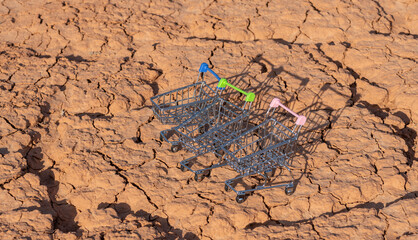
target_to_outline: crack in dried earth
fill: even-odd
[[[411,207],[417,204],[417,151],[418,111],[416,102],[418,89],[417,75],[418,33],[413,21],[418,4],[414,1],[338,1],[308,0],[286,1],[280,4],[270,1],[179,1],[132,1],[118,2],[101,0],[61,2],[0,0],[0,198],[0,238],[103,239],[124,238],[167,239],[413,239],[417,237],[417,210]],[[281,188],[258,191],[241,204],[235,202],[235,193],[224,191],[224,181],[238,175],[228,167],[216,169],[200,182],[193,181],[190,173],[178,170],[178,162],[193,155],[182,150],[176,153],[169,152],[170,145],[160,140],[159,132],[172,126],[161,124],[151,109],[150,97],[195,82],[198,66],[205,60],[218,74],[244,90],[252,91],[258,96],[253,115],[262,117],[272,97],[278,97],[296,112],[307,116],[308,120],[300,134],[300,144],[292,166],[296,187],[295,194],[287,196]],[[215,84],[216,79],[205,74],[206,81]],[[280,172],[276,180],[290,177]],[[286,118],[284,124],[292,124],[292,119]]]

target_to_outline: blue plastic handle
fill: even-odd
[[[200,65],[199,72],[204,73],[206,73],[208,71],[214,76],[216,77],[219,82],[221,78],[212,70],[209,67],[207,63],[203,63]],[[222,90],[223,89],[225,88],[218,88],[217,86],[217,88]]]
[[[210,68],[209,67],[207,63],[203,63],[200,65],[199,72],[208,72],[206,71]]]

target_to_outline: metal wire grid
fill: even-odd
[[[164,124],[179,124],[187,119],[194,114],[200,111],[211,103],[213,99],[216,95],[216,92],[212,89],[203,81],[202,81],[158,95],[151,98],[152,108],[156,117]]]
[[[289,163],[288,161],[294,151],[294,146],[297,140],[297,134],[274,119],[269,119],[222,146],[225,153],[225,159],[232,168],[240,174],[246,176],[261,173],[280,167],[287,167]]]
[[[221,98],[217,98],[213,103],[178,126],[173,129],[178,137],[178,143],[187,150],[197,154],[201,154],[218,149],[221,145],[237,136],[241,133],[246,130],[248,123],[248,112],[242,108],[235,105]]]

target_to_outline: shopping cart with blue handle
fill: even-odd
[[[193,84],[183,87],[155,96],[151,98],[153,113],[164,124],[174,124],[178,125],[193,115],[212,103],[213,99],[217,94],[204,80],[204,76],[206,72],[210,72],[218,81],[221,79],[206,63],[202,63],[200,67],[197,82]],[[221,91],[223,89],[216,89]]]

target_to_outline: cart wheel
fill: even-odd
[[[163,134],[161,133],[160,132],[160,137],[159,137],[161,142],[165,141],[164,140]]]
[[[204,176],[201,174],[195,174],[194,179],[195,181],[200,182],[203,180]]]
[[[187,171],[186,170],[186,168],[182,165],[180,165],[180,170],[183,172]]]
[[[247,195],[237,195],[236,199],[237,203],[242,203],[247,199]]]
[[[180,146],[178,145],[172,145],[171,147],[171,151],[175,153],[176,152],[180,150]]]
[[[226,192],[228,192],[232,190],[227,184],[225,184],[224,188]]]
[[[294,193],[294,187],[286,187],[285,190],[286,195],[290,196],[291,195]]]

